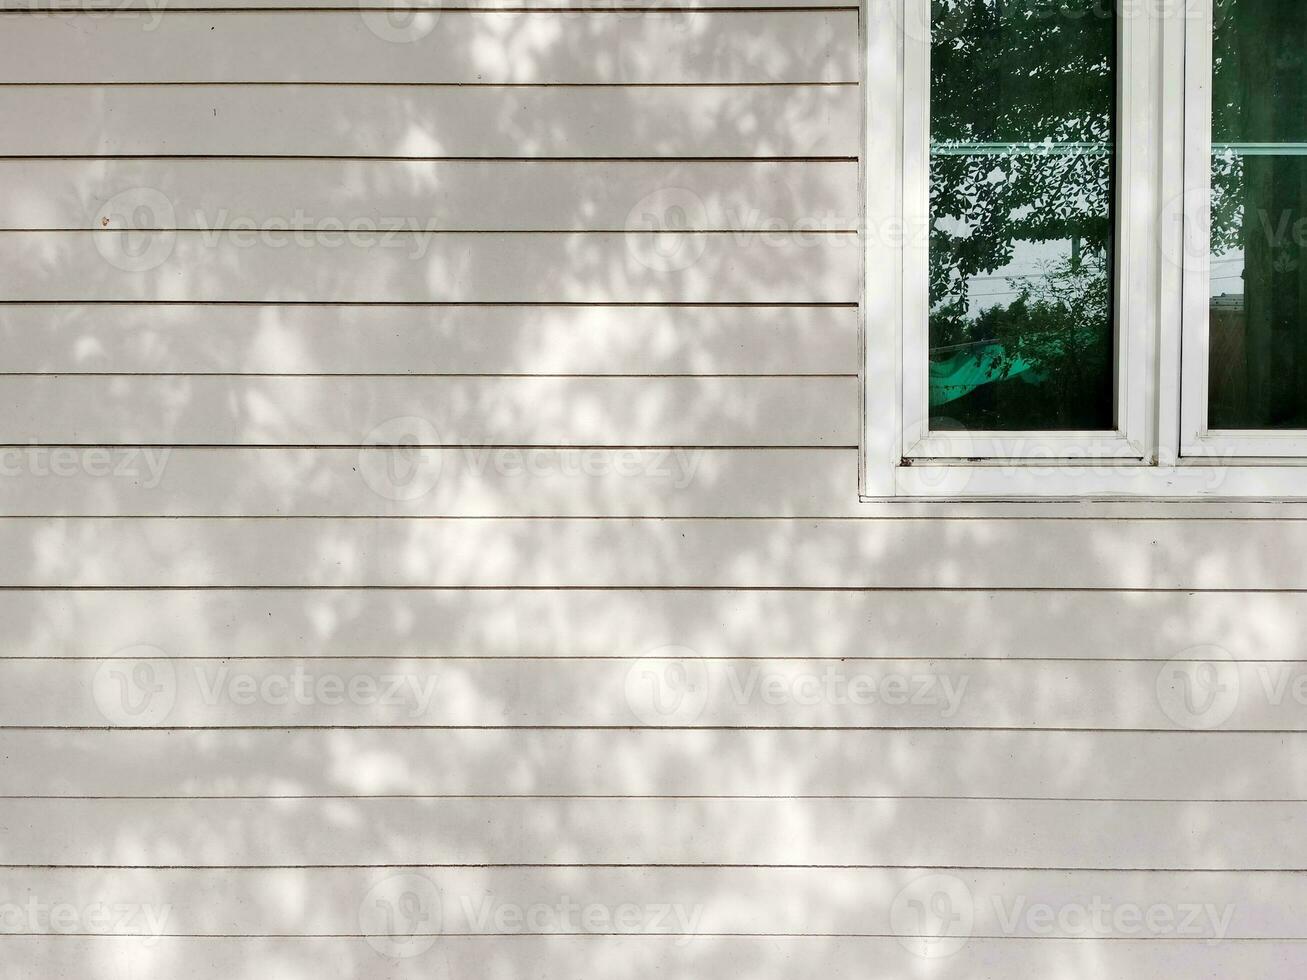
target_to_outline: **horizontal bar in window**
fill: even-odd
[[[967,142],[950,141],[946,142],[931,142],[931,154],[942,156],[1029,156],[1036,155],[1053,156],[1067,156],[1086,155],[1109,156],[1113,151],[1113,144],[1105,142]]]
[[[1249,142],[1213,142],[1212,147],[1213,154],[1230,153],[1243,156],[1307,156],[1307,143]]]

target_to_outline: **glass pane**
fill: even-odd
[[[1214,429],[1307,428],[1307,181],[1307,4],[1300,0],[1217,0],[1214,37],[1209,426]]]
[[[932,429],[982,430],[1110,430],[1115,426],[1113,284],[1116,15],[1113,0],[933,0],[931,60],[930,284],[930,397]]]

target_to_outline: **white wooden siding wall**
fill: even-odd
[[[1307,618],[1307,529],[1302,512],[1226,506],[871,508],[857,505],[859,14],[849,3],[747,0],[585,7],[464,0],[420,16],[416,41],[382,41],[406,24],[347,0],[297,0],[260,11],[239,0],[173,3],[2,0],[0,19],[0,444],[0,623],[0,977],[54,978],[681,978],[1301,976],[1306,968],[1306,709],[1295,695]],[[369,896],[395,897],[396,874],[425,875],[440,894],[439,936],[420,956],[389,958],[368,942]],[[432,695],[419,706],[212,696],[213,685],[236,673],[260,690],[299,669],[312,678],[402,678]],[[883,683],[920,676],[967,686],[955,706],[762,696],[760,677],[793,686],[829,670]],[[504,936],[475,913],[485,902],[550,906],[671,906],[693,917],[582,932],[549,918],[533,936]],[[1186,730],[1158,693],[1165,660],[1184,654],[1243,692],[1218,731]],[[1039,924],[1020,910],[1043,903],[1057,912],[1097,901],[1116,909],[1231,909],[1220,933]],[[906,900],[969,899],[972,938],[946,957],[924,960],[894,935]],[[630,690],[633,669],[678,657],[705,687],[701,712],[651,717]],[[631,212],[682,205],[698,261],[671,268]],[[106,683],[134,679],[168,686],[167,714],[115,715]],[[269,229],[402,228],[387,243],[309,236],[313,248],[240,231],[238,219]],[[387,440],[408,434],[421,494],[386,483]],[[166,914],[107,928],[87,912],[101,904]],[[28,900],[74,909],[70,920],[33,913]]]

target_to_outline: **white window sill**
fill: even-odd
[[[1180,500],[1288,502],[1307,498],[1307,460],[1291,463],[1284,460],[1241,460],[1236,464],[1192,460],[1170,465],[1154,465],[1104,462],[1012,461],[911,462],[879,473],[869,472],[861,499],[865,502],[887,502],[895,500],[930,500],[942,502],[1008,501]]]

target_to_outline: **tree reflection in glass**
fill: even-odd
[[[930,284],[930,398],[932,427],[980,430],[1109,430],[1115,425],[1113,279],[1116,16],[1113,0],[933,0],[931,57]]]
[[[1209,426],[1214,429],[1307,428],[1307,195],[1307,4],[1300,0],[1215,0],[1213,55],[1212,211],[1209,396]]]

